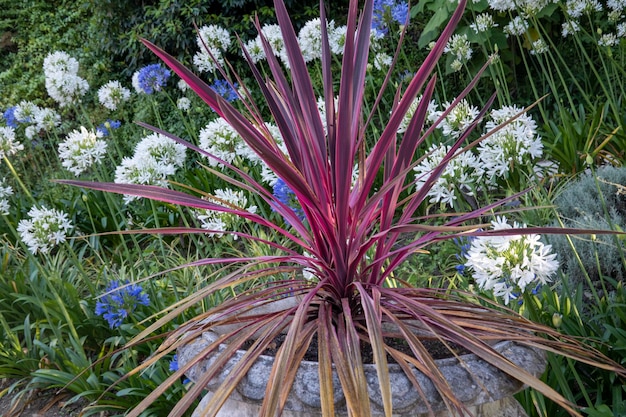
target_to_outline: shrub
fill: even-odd
[[[565,227],[601,229],[626,230],[626,168],[618,168],[604,165],[595,172],[586,172],[576,179],[567,184],[555,200],[556,209]],[[623,248],[623,243],[617,236],[603,235],[591,236],[578,236],[569,238],[565,236],[551,236],[549,240],[558,255],[564,271],[568,276],[573,288],[582,282],[586,288],[591,290],[587,276],[595,286],[600,285],[600,277],[606,276],[615,280],[622,280],[626,275],[626,265]]]

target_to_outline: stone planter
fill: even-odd
[[[465,403],[475,417],[528,417],[512,395],[523,388],[522,384],[472,354],[461,356],[463,365],[455,358],[441,359],[436,361],[458,398]],[[264,397],[268,377],[275,357],[261,355],[217,415],[221,417],[257,417],[261,402]],[[302,361],[282,417],[322,416],[319,395],[319,383],[317,362]],[[428,409],[418,393],[398,365],[390,364],[394,416],[404,416],[419,417],[428,415]],[[536,376],[541,376],[547,363],[542,352],[511,342],[500,342],[493,347],[522,368]],[[216,339],[216,335],[206,331],[201,337],[178,349],[178,359],[181,367]],[[413,370],[437,417],[450,416],[430,380],[418,371]],[[376,372],[373,365],[365,365],[373,416],[384,415],[381,396],[378,388]],[[245,354],[240,350],[226,365],[219,376],[206,386],[208,393],[194,413],[193,417],[201,416],[204,405],[212,396],[211,390],[221,383],[231,367]],[[332,382],[335,389],[335,407],[338,415],[347,415],[343,393],[337,375]],[[215,360],[217,353],[199,362],[186,375],[194,382]]]

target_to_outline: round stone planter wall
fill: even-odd
[[[522,384],[472,354],[461,356],[462,365],[457,358],[440,359],[436,362],[458,398],[465,403],[475,417],[526,417],[526,413],[511,395],[524,388]],[[274,361],[274,357],[262,355],[255,363],[217,416],[230,417],[257,417],[260,403],[264,397],[268,377]],[[322,416],[319,395],[319,382],[317,362],[302,361],[283,414],[284,417]],[[418,417],[428,415],[428,408],[412,384],[398,365],[390,364],[394,416],[405,416]],[[536,376],[540,376],[544,371],[546,362],[542,352],[511,342],[500,342],[493,347],[522,368]],[[205,332],[202,337],[178,349],[178,361],[181,366],[191,360],[216,339],[215,333]],[[449,416],[445,406],[430,380],[419,371],[413,370],[437,417]],[[381,395],[378,386],[374,365],[365,365],[373,415],[384,415]],[[238,351],[222,370],[221,374],[206,386],[208,393],[192,417],[202,416],[203,403],[210,399],[215,388],[221,383],[232,367],[243,355],[244,351]],[[219,352],[201,361],[189,370],[187,376],[194,382],[215,360]],[[334,374],[333,383],[335,390],[335,405],[338,415],[346,415],[345,401],[338,377]]]

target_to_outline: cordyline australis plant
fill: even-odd
[[[277,254],[256,257],[200,260],[186,266],[225,265],[233,268],[177,305],[139,336],[144,337],[174,316],[214,292],[247,284],[246,289],[171,333],[157,353],[136,372],[206,331],[225,324],[239,323],[235,330],[227,330],[196,359],[209,355],[223,343],[228,347],[171,412],[172,417],[183,413],[243,343],[255,339],[245,356],[231,371],[205,410],[206,415],[214,415],[255,361],[279,335],[286,334],[277,352],[260,415],[273,416],[281,413],[299,365],[315,336],[317,340],[322,414],[334,416],[332,372],[337,372],[350,416],[370,416],[369,399],[360,346],[370,344],[387,417],[392,413],[388,356],[408,372],[413,366],[430,378],[452,412],[461,415],[468,412],[454,394],[423,343],[426,338],[460,346],[560,404],[575,416],[576,408],[548,386],[491,348],[489,342],[508,340],[563,355],[624,374],[623,368],[551,329],[529,321],[507,309],[470,302],[465,295],[435,288],[415,288],[392,274],[402,262],[430,244],[462,235],[504,235],[549,232],[539,228],[479,232],[476,220],[512,198],[470,212],[436,218],[418,216],[418,209],[425,201],[429,189],[469,136],[472,126],[454,144],[440,165],[433,170],[422,189],[414,190],[412,169],[424,156],[415,154],[435,127],[425,128],[424,123],[435,84],[434,68],[466,5],[462,0],[439,40],[406,87],[396,92],[393,109],[375,141],[365,137],[373,113],[365,114],[364,94],[374,1],[366,0],[360,14],[357,0],[350,2],[343,59],[337,93],[327,33],[322,23],[322,62],[325,120],[321,118],[309,73],[284,4],[277,0],[275,8],[290,65],[290,82],[266,41],[262,42],[273,78],[265,80],[247,55],[254,76],[289,152],[283,154],[247,90],[241,93],[246,112],[240,112],[168,54],[146,40],[145,44],[188,84],[219,116],[226,120],[294,193],[304,212],[303,219],[250,176],[225,161],[218,161],[232,171],[232,177],[210,170],[224,180],[259,197],[287,220],[288,227],[231,205],[222,205],[194,194],[150,186],[62,181],[67,184],[144,197],[185,206],[234,214],[276,232],[286,244],[235,231],[238,237],[267,244]],[[128,415],[137,417],[159,395],[193,365],[194,361],[184,365]],[[420,92],[423,96],[406,131],[399,139],[396,132],[412,101]],[[254,308],[287,298],[298,300],[287,307],[260,314]],[[389,338],[404,339],[412,354],[401,353],[388,343]],[[153,233],[207,233],[206,229],[152,229]],[[192,144],[156,128],[149,127],[199,152],[208,154]],[[456,100],[460,101],[476,80]],[[322,4],[321,20],[326,21]]]

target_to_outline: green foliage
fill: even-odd
[[[626,293],[623,283],[619,283],[611,293],[604,296],[595,303],[591,303],[581,296],[581,289],[576,290],[569,285],[567,276],[563,276],[563,285],[560,291],[546,289],[539,295],[527,300],[524,306],[532,319],[561,329],[566,335],[584,338],[589,346],[610,357],[617,363],[626,363]],[[579,405],[588,416],[599,417],[622,417],[626,415],[626,400],[624,396],[626,381],[613,373],[565,359],[552,353],[548,353],[548,368],[543,377],[544,382],[555,388],[571,401]],[[517,395],[531,417],[566,417],[567,415],[552,402],[531,389]]]
[[[144,38],[157,43],[184,62],[188,64],[198,48],[196,41],[196,30],[194,26],[201,27],[207,24],[219,25],[246,38],[256,34],[254,28],[254,18],[256,13],[263,24],[274,17],[272,2],[267,0],[216,0],[206,1],[198,0],[188,1],[178,0],[135,2],[120,0],[90,0],[84,3],[84,9],[94,13],[90,20],[91,32],[100,34],[93,38],[93,48],[101,48],[102,52],[110,57],[111,70],[130,77],[135,70],[154,61],[154,56],[141,44],[140,39]],[[312,0],[301,2],[292,0],[287,3],[293,11],[296,24],[301,24],[313,16],[317,15],[319,2]],[[346,6],[343,1],[333,5],[336,10]],[[232,52],[236,55],[238,47],[234,46]]]
[[[98,32],[90,35],[86,27],[90,12],[76,7],[76,2],[64,0],[54,1],[11,1],[1,0],[0,5],[3,11],[3,24],[11,27],[17,52],[0,51],[0,109],[5,110],[8,106],[16,104],[23,100],[31,100],[42,106],[49,103],[44,86],[44,80],[41,68],[43,60],[48,53],[55,50],[66,50],[79,58],[85,68],[93,70],[93,76],[100,73],[98,50],[88,49],[84,39],[98,38]]]
[[[605,166],[600,168],[594,173],[585,173],[565,185],[555,200],[556,209],[563,225],[574,228],[589,228],[607,230],[626,230],[626,168],[619,168]],[[602,287],[602,277],[608,277],[610,282],[623,280],[626,273],[626,260],[624,256],[623,241],[621,237],[606,235],[585,235],[583,236],[552,236],[548,238],[559,258],[563,268],[573,286],[583,283],[587,291],[601,291],[607,289]],[[611,289],[614,285],[608,285]]]

